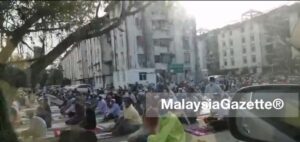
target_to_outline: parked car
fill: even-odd
[[[74,91],[76,89],[78,92],[83,93],[90,93],[91,91],[91,85],[87,84],[80,84],[76,85],[73,85],[75,86],[70,88],[73,88]]]

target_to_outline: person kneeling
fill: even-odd
[[[142,121],[140,116],[139,115],[138,111],[133,107],[133,103],[132,100],[128,97],[127,97],[123,99],[125,106],[124,112],[124,116],[118,120],[112,132],[113,135],[124,135],[132,133],[138,130],[142,124]]]
[[[42,138],[46,136],[47,129],[47,125],[45,121],[40,117],[36,115],[35,117],[33,113],[34,112],[30,112],[29,111],[28,116],[30,120],[30,124],[28,129],[21,132],[21,136],[23,136],[25,138],[29,138],[30,136],[34,139],[33,140],[39,139],[37,138]]]
[[[121,110],[120,106],[116,103],[115,99],[112,99],[110,103],[108,103],[108,105],[109,109],[108,112],[105,116],[103,121],[105,122],[106,121],[113,120],[111,119],[115,120],[119,118],[121,111]]]
[[[84,109],[84,108],[81,104],[77,103],[76,103],[74,107],[75,107],[75,114],[71,117],[65,122],[67,126],[68,125],[76,125],[80,123],[84,118],[84,112],[85,114]]]

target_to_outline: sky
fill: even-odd
[[[200,29],[200,28],[205,29],[211,30],[213,29],[220,28],[226,25],[241,21],[241,15],[245,12],[251,9],[259,11],[264,13],[269,11],[275,8],[279,7],[283,5],[289,5],[293,3],[295,3],[295,1],[180,1],[180,2],[186,9],[188,14],[195,16],[197,24],[197,28]]]

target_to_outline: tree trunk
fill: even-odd
[[[28,29],[41,18],[44,16],[46,16],[48,13],[46,11],[42,10],[39,10],[34,14],[27,20],[25,22],[22,26],[18,28],[11,33],[6,36],[8,36],[6,42],[6,46],[3,48],[2,49],[0,53],[0,63],[6,63],[8,59],[11,55],[17,46],[19,42],[21,42],[22,39],[24,35],[28,33]]]
[[[100,36],[108,32],[114,28],[119,25],[119,22],[113,24],[107,28],[100,31],[101,32],[96,32],[92,34],[88,34],[91,27],[87,26],[89,25],[83,27],[79,29],[75,32],[71,34],[66,38],[60,42],[57,46],[46,55],[42,57],[31,65],[29,69],[32,74],[37,75],[45,68],[50,64],[58,57],[63,53],[74,43],[79,42],[82,40],[83,40],[94,37]],[[32,76],[31,80],[33,85],[34,83],[35,85],[37,77],[36,76]]]

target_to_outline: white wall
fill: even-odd
[[[199,59],[200,69],[207,69],[207,59],[206,61],[207,57],[207,49],[206,51],[207,46],[205,40],[200,39],[198,40],[197,41],[198,55]]]
[[[156,84],[156,78],[155,69],[132,69],[127,71],[127,75],[131,77],[129,78],[128,79],[128,83],[133,84],[136,82],[143,84],[146,84],[148,81],[148,83],[152,83]],[[141,72],[146,72],[146,80],[140,80],[139,77],[139,73]]]
[[[122,86],[127,86],[129,84],[133,84],[137,82],[141,84],[153,83],[156,84],[156,78],[155,69],[129,69],[131,70],[123,71],[115,71],[113,74],[113,81],[114,87]],[[146,72],[146,80],[140,80],[139,76],[140,75],[138,74],[142,72]],[[124,76],[123,73],[125,73],[126,79],[127,80],[123,80],[122,76],[123,77]]]
[[[224,28],[218,35],[218,46],[220,58],[219,57],[220,64],[220,68],[221,70],[228,69],[239,69],[245,67],[261,67],[262,58],[261,49],[262,48],[261,43],[261,32],[262,30],[258,23],[252,22],[247,21],[247,22],[242,23],[242,25],[233,27],[234,28]],[[251,51],[251,44],[255,44],[255,51]],[[256,63],[252,62],[252,56],[253,54],[256,58]],[[247,59],[247,63],[243,63],[243,59],[245,56]],[[254,41],[249,40],[252,34],[254,37]],[[234,53],[232,56],[230,53],[230,49],[233,49]],[[231,58],[235,59],[234,60],[234,65],[231,64]],[[246,53],[243,53],[243,47],[247,48],[246,49]],[[245,43],[242,43],[242,38],[244,37],[245,39]],[[227,66],[223,65],[225,60],[227,61]],[[230,38],[233,42],[233,45],[230,45]],[[240,32],[242,27],[244,28],[244,32]],[[226,46],[224,47],[222,42],[226,42]],[[224,55],[224,51],[225,51],[227,55],[225,57]],[[230,35],[230,31],[232,31],[232,35]],[[249,27],[252,25],[252,29]],[[224,33],[224,38],[223,36]]]
[[[299,17],[300,17],[300,13],[297,13],[296,11],[294,12],[293,12],[289,15],[290,33],[292,35],[294,31],[294,29],[296,25],[296,24],[300,22]],[[300,56],[300,52],[295,49],[296,48],[291,48],[292,50],[292,58],[295,58]]]

